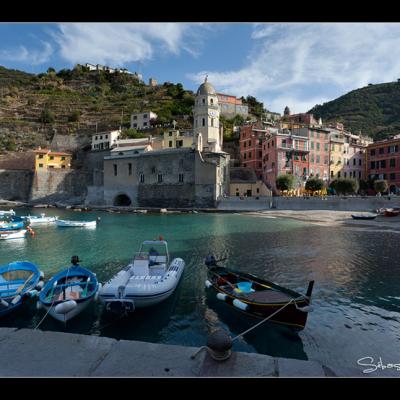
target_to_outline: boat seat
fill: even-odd
[[[287,294],[278,291],[272,290],[263,290],[261,291],[256,291],[252,293],[245,294],[241,294],[241,297],[243,297],[247,300],[259,303],[284,303],[289,301],[293,298]]]
[[[147,259],[135,259],[134,262],[132,270],[133,270],[133,274],[137,276],[144,276],[149,275],[149,260]]]
[[[166,263],[167,259],[167,257],[165,256],[157,256],[153,255],[155,256],[150,255],[149,258],[150,261],[156,263]]]

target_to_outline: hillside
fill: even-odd
[[[25,150],[39,145],[46,146],[55,133],[66,135],[76,134],[85,135],[92,133],[97,127],[98,131],[118,128],[121,123],[125,127],[129,127],[131,113],[152,110],[158,114],[158,124],[168,124],[175,118],[180,128],[187,128],[191,126],[190,118],[186,119],[183,115],[190,115],[194,101],[193,92],[184,90],[181,84],[165,83],[154,88],[137,81],[133,76],[125,74],[111,74],[101,71],[89,72],[83,68],[76,67],[72,70],[62,70],[57,73],[50,67],[47,73],[36,75],[0,67],[0,150]]]
[[[391,82],[381,84],[371,85],[352,91],[332,101],[314,107],[307,112],[313,113],[316,118],[322,118],[323,122],[332,122],[334,121],[343,122],[346,128],[355,133],[361,132],[378,140],[400,132],[400,82]]]

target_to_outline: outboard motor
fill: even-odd
[[[208,255],[205,260],[205,264],[207,267],[216,266],[217,266],[217,261],[213,255]]]

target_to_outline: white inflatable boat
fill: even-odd
[[[165,300],[173,293],[179,282],[185,266],[185,262],[180,258],[176,258],[169,262],[169,256],[167,242],[163,240],[157,241],[144,241],[141,246],[139,251],[135,256],[132,262],[124,269],[119,272],[109,281],[103,286],[99,293],[99,299],[106,304],[106,310],[118,313],[132,312],[137,308],[148,307],[159,303]]]

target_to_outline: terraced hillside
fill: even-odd
[[[187,128],[191,126],[191,120],[182,116],[190,115],[194,100],[193,92],[184,90],[181,84],[165,83],[156,87],[151,87],[137,81],[133,76],[125,74],[111,74],[104,72],[90,72],[79,66],[71,70],[62,70],[57,73],[50,68],[46,74],[36,75],[0,67],[0,150],[26,150],[40,145],[47,146],[55,133],[66,135],[88,135],[95,131],[97,123],[98,131],[117,128],[121,125],[129,127],[131,113],[152,110],[159,115],[157,124],[166,124],[175,119],[180,127]],[[153,134],[161,133],[156,128]]]

